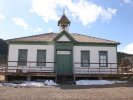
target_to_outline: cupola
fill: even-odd
[[[69,27],[71,22],[69,20],[64,13],[58,22],[58,26],[59,26],[61,31],[64,30],[68,31],[68,27]]]

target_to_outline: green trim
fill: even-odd
[[[54,63],[55,61],[54,66],[54,70],[57,75],[57,66],[56,58],[57,60],[56,53],[56,45],[54,45]],[[57,76],[56,77],[56,82],[57,80]]]
[[[73,47],[69,45],[68,47],[68,45],[66,46],[61,45],[63,46],[60,45],[56,45],[56,50],[71,50]]]
[[[118,58],[117,49],[117,45],[116,47],[116,63],[118,63]]]
[[[90,42],[92,43],[86,42],[79,42],[72,44],[75,46],[101,46],[112,47],[112,46],[116,47],[117,45],[118,44],[110,43],[94,43]]]
[[[43,41],[45,42],[41,41],[8,41],[9,44],[14,44],[27,45],[51,45],[55,43],[52,41]]]
[[[109,43],[85,43],[81,42],[83,43],[79,42],[75,43],[71,42],[56,42],[56,43],[53,41],[49,42],[51,41],[45,41],[47,42],[43,41],[45,42],[39,41],[29,41],[31,42],[27,41],[9,41],[8,43],[10,44],[8,45],[13,44],[26,45],[53,45],[57,43],[59,43],[56,45],[60,45],[60,44],[64,45],[68,44],[67,45],[71,44],[69,45],[73,44],[73,46],[99,46],[112,47],[112,46],[115,47],[117,46],[117,44]]]
[[[18,60],[17,65],[20,66],[27,66],[28,53],[29,52],[28,49],[18,49],[18,59],[17,57]],[[24,52],[25,50],[25,55],[26,55],[25,59],[21,58],[21,56],[20,56],[23,50]],[[20,54],[20,52],[21,52],[21,53]],[[23,55],[24,55],[24,54],[23,53]],[[22,59],[23,59],[23,60],[22,61]]]
[[[13,44],[26,45],[55,45],[56,43],[64,45],[68,44],[72,45],[70,44],[73,44],[73,46],[99,46],[112,47],[112,46],[115,47],[119,44],[115,43],[100,43],[86,42],[82,42],[68,41],[70,42],[63,41],[57,42],[59,41],[6,41],[10,44],[8,45]],[[64,34],[63,32],[62,34]]]
[[[99,51],[99,67],[108,67],[108,51]],[[106,58],[107,56],[106,62],[106,66],[101,66],[100,63],[101,65],[100,60],[100,52],[106,52],[107,53]]]
[[[82,50],[80,51],[81,55],[81,60],[80,58],[81,63],[81,67],[90,67],[90,50]],[[87,61],[88,59],[88,66],[84,66],[83,60],[83,56],[82,53],[84,52],[88,52],[89,53],[88,57]]]
[[[73,45],[72,43],[71,54],[71,60],[72,70],[72,74],[74,74],[73,70],[74,68],[73,69],[74,65],[74,61],[73,63],[74,59],[73,49]]]
[[[117,74],[118,72],[118,56],[117,49],[117,45],[116,47],[116,57],[117,69]]]
[[[55,45],[54,54],[55,52],[54,56],[55,54],[54,59],[55,63],[56,61],[55,68],[59,67],[57,65],[57,52],[58,50],[67,51],[71,51],[71,56],[70,54],[71,62],[70,62],[72,73],[70,74],[73,74],[73,43],[63,43],[65,42],[61,43],[56,42]],[[57,70],[57,69],[56,68],[56,70]]]
[[[37,51],[36,55],[37,53],[36,57],[37,55],[36,60],[37,61],[36,66],[47,66],[46,65],[47,60],[46,62],[47,54],[47,50],[45,49],[37,49]],[[43,51],[44,55],[43,56],[44,57],[43,60],[45,61],[42,61],[42,57],[41,57],[41,61],[38,60],[40,60],[39,55],[40,57],[39,52],[39,51]],[[42,54],[40,55],[42,56]],[[40,62],[41,62],[41,63],[40,64]],[[42,65],[42,64],[43,64],[44,65]]]
[[[72,66],[73,62],[72,64],[72,51],[70,50],[63,50],[64,51],[70,51],[71,53],[71,54],[66,55],[62,54],[57,54],[57,53],[56,51],[57,57],[56,61],[57,59],[57,68],[58,72],[56,73],[59,75],[73,75],[73,66],[72,68],[73,64]],[[56,50],[59,51],[60,51],[60,50]],[[61,51],[62,51],[62,50],[61,50]]]
[[[63,42],[61,41],[57,41],[64,35],[71,41],[66,41],[69,42],[76,42],[76,40],[66,31],[64,30],[60,32],[53,40],[57,42]],[[64,42],[65,42],[65,41],[64,40]]]

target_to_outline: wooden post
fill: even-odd
[[[31,81],[31,76],[27,76],[27,81]]]
[[[111,72],[111,76],[112,74],[112,64],[110,64]]]
[[[73,72],[74,84],[76,82],[75,71],[75,67],[73,62]]]
[[[54,64],[55,62],[55,67],[54,65],[55,69],[54,67],[55,77],[55,81],[57,84],[57,65],[55,61]]]
[[[76,77],[74,73],[74,83],[76,83]]]
[[[8,73],[8,62],[7,60],[5,67],[5,81],[8,81],[8,75],[7,77]]]
[[[117,75],[118,73],[118,67],[119,69],[118,63],[116,63],[117,69]]]
[[[89,74],[89,65],[88,67],[88,76]]]
[[[29,73],[30,71],[30,62],[28,62],[29,64]]]
[[[99,75],[100,73],[100,65],[99,67]]]
[[[16,74],[18,71],[18,63],[17,61],[17,65]]]
[[[133,62],[131,65],[132,70],[131,68],[132,72],[132,80],[133,78]]]

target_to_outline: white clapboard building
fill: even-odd
[[[54,32],[30,36],[12,39],[7,40],[9,44],[8,63],[8,74],[6,75],[13,75],[17,73],[21,76],[21,75],[28,76],[49,76],[47,77],[53,76],[57,77],[58,76],[78,76],[82,77],[92,75],[99,75],[103,74],[107,75],[113,74],[117,74],[117,46],[119,43],[114,41],[103,39],[85,35],[74,33],[70,33],[68,30],[70,23],[69,19],[63,13],[63,15],[58,22],[58,25],[61,31],[58,33],[52,33]]]

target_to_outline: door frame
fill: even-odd
[[[71,51],[70,50],[58,50],[56,51],[56,61],[57,61],[57,75],[62,76],[63,75],[63,76],[69,76],[73,74],[73,67],[72,67],[72,61],[71,61],[71,57],[72,57]],[[58,54],[58,51],[63,51],[64,53],[65,51],[69,51],[70,52],[70,54]],[[65,60],[63,60],[67,58],[68,59],[68,62],[69,63],[68,66],[63,64],[64,64],[67,64],[65,63]],[[61,63],[64,63],[64,64]],[[58,58],[58,57],[60,57]],[[60,60],[60,59],[62,59]],[[61,57],[61,58],[60,58]],[[66,61],[67,62],[67,61]],[[64,65],[64,66],[63,65]],[[70,71],[70,72],[69,72]]]
[[[72,72],[71,75],[73,75],[73,43],[55,43],[54,57],[55,65],[54,64],[55,72],[57,71],[57,66],[58,68],[57,63],[57,51],[71,51],[70,59],[71,58],[70,60],[72,61],[70,63]]]

